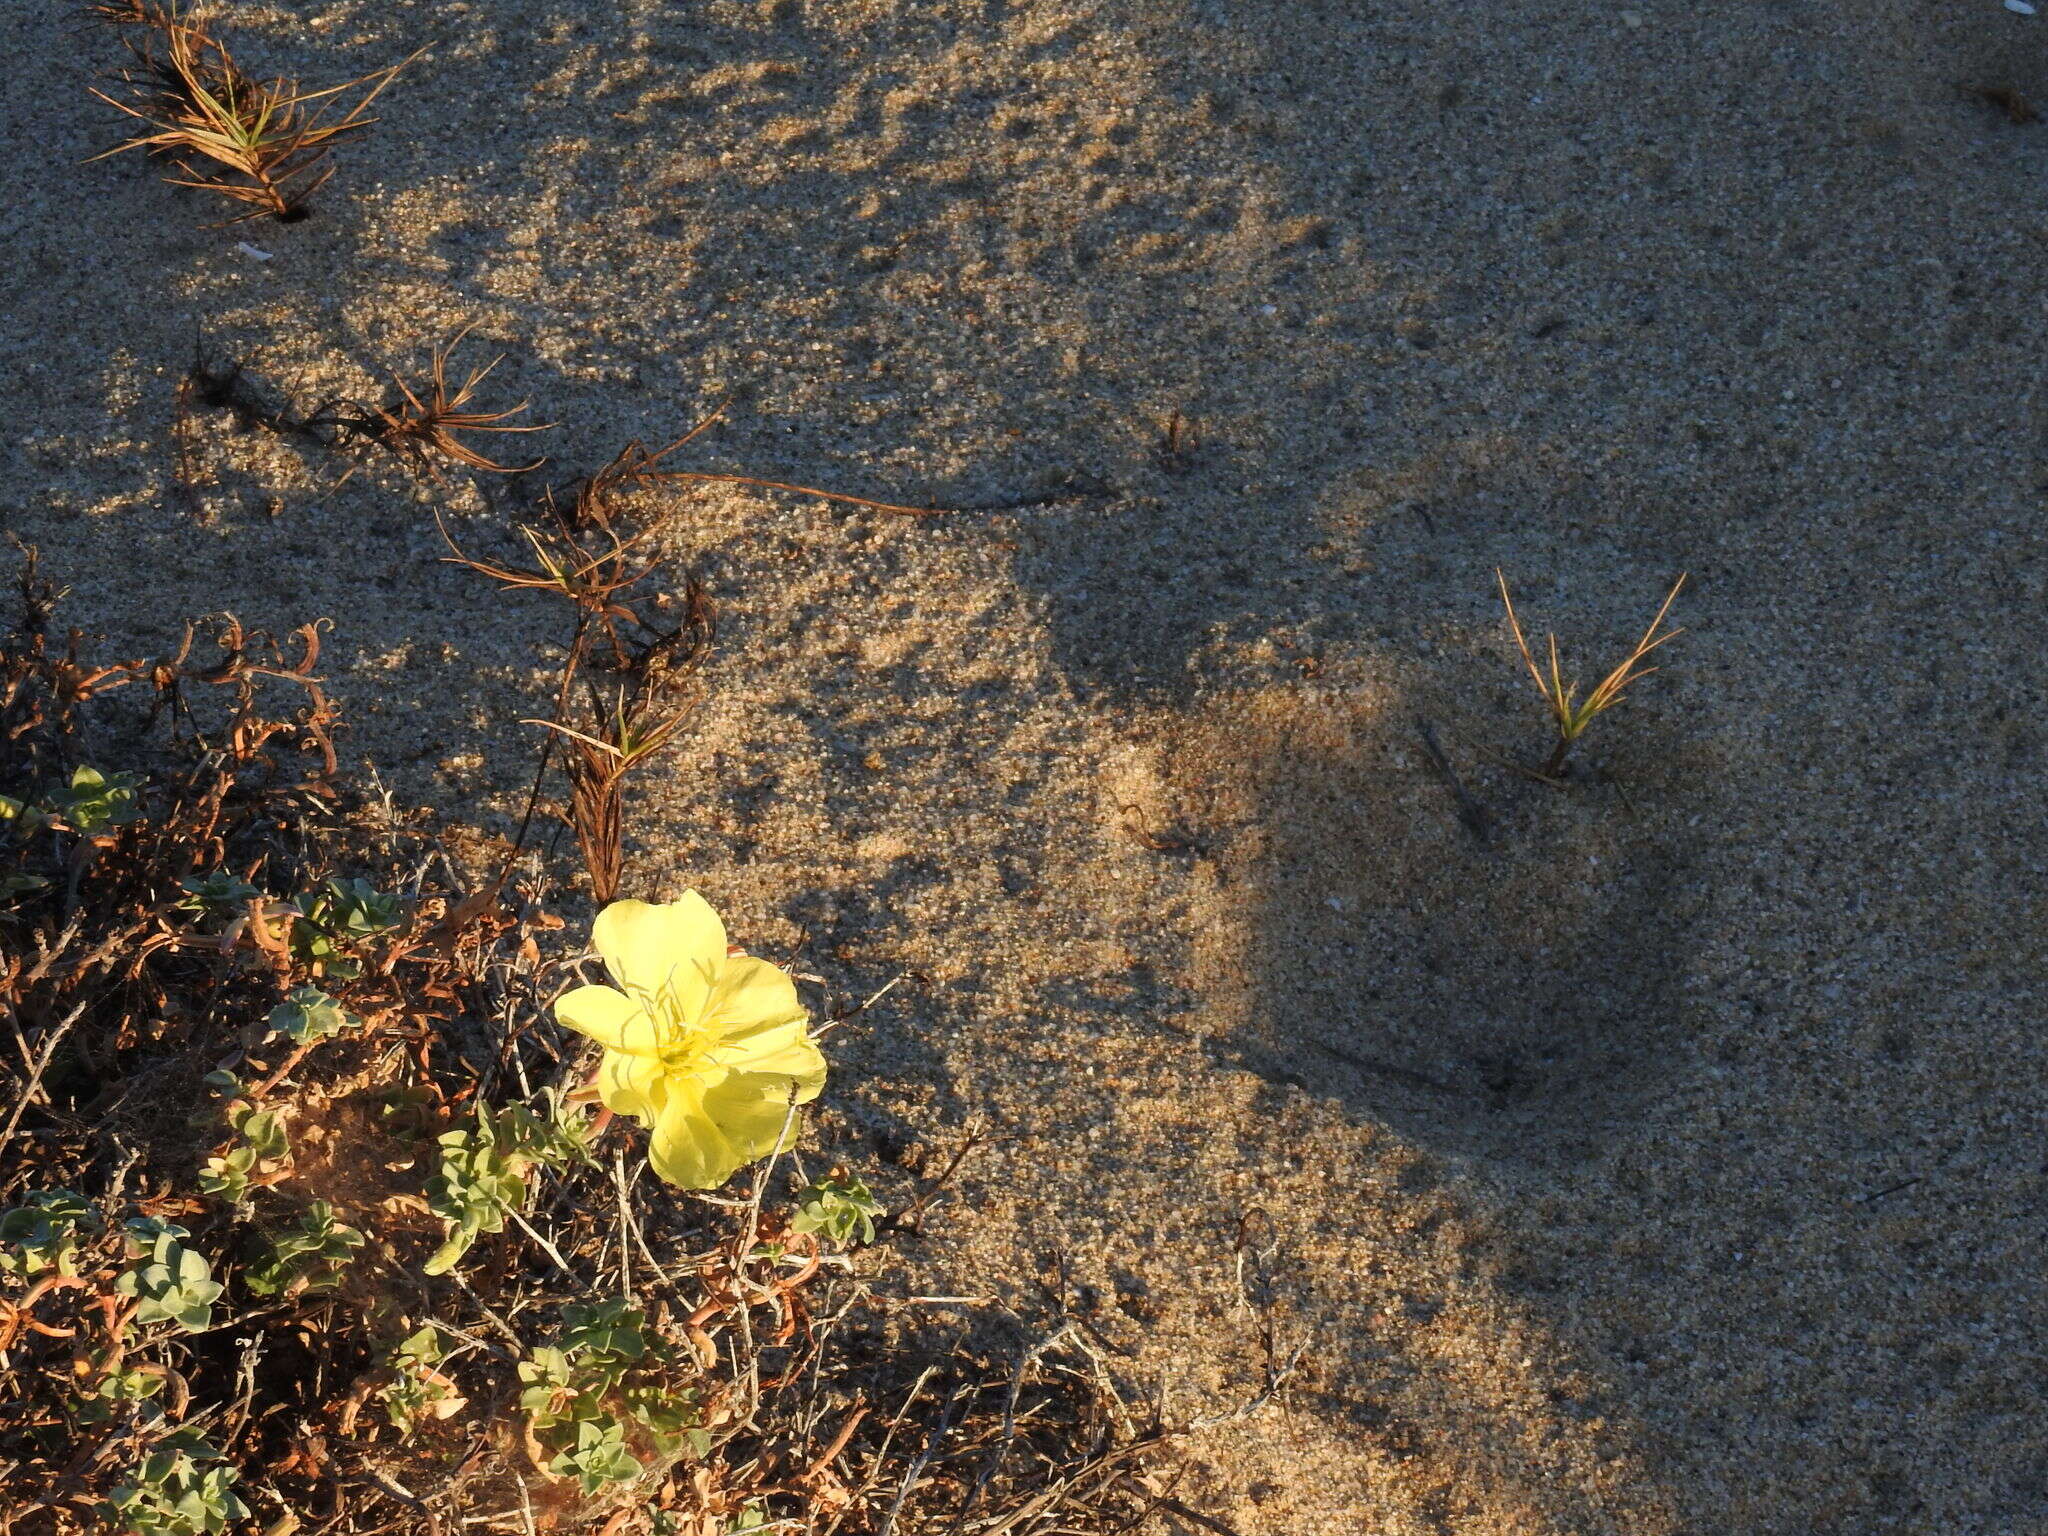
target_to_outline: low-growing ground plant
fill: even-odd
[[[790,1221],[793,1232],[820,1233],[840,1249],[874,1243],[876,1235],[875,1223],[885,1212],[865,1183],[842,1167],[836,1167],[796,1195],[796,1212]]]
[[[190,1234],[176,1228],[155,1234],[134,1258],[132,1266],[115,1279],[114,1293],[134,1300],[133,1321],[142,1326],[158,1321],[170,1322],[186,1333],[202,1333],[212,1324],[214,1304],[224,1291],[205,1258],[180,1240]]]
[[[139,1536],[217,1536],[252,1513],[233,1490],[240,1477],[235,1468],[218,1465],[222,1454],[195,1434],[179,1433],[160,1438],[155,1449],[134,1468],[129,1479],[113,1489],[97,1509],[111,1524]]]
[[[409,1436],[418,1426],[433,1420],[444,1420],[462,1411],[467,1404],[457,1391],[453,1380],[439,1368],[447,1358],[438,1329],[430,1324],[415,1331],[389,1349],[386,1358],[387,1379],[373,1385],[374,1392],[392,1428],[402,1436]]]
[[[1081,1327],[991,1313],[940,1334],[863,1275],[860,1244],[893,1240],[885,1199],[849,1168],[804,1172],[798,1107],[823,1081],[807,1007],[779,968],[732,952],[706,903],[613,903],[589,930],[533,857],[453,842],[348,785],[335,768],[312,628],[291,649],[229,622],[161,657],[99,663],[51,630],[56,591],[28,561],[18,585],[18,622],[0,640],[0,789],[16,812],[0,824],[0,901],[0,1012],[17,1038],[0,1060],[0,1525],[7,1536],[452,1532],[859,1536],[1108,1536],[1169,1507],[1140,1474],[1172,1437],[1127,1400]],[[707,979],[660,998],[641,984],[667,952]],[[629,990],[582,984],[588,930]]]
[[[97,1211],[80,1195],[63,1189],[32,1191],[23,1205],[0,1214],[0,1273],[12,1273],[32,1279],[47,1273],[63,1278],[75,1278],[79,1236],[99,1226]]]
[[[332,1288],[365,1241],[363,1232],[337,1220],[330,1202],[314,1199],[292,1227],[268,1241],[268,1250],[243,1272],[243,1284],[257,1297]]]
[[[208,1086],[227,1089],[237,1095],[227,1104],[225,1118],[235,1137],[234,1144],[207,1159],[197,1177],[197,1186],[202,1193],[218,1197],[240,1207],[246,1202],[252,1188],[276,1183],[286,1172],[290,1156],[289,1140],[275,1112],[259,1110],[249,1099],[239,1096],[240,1086],[229,1073],[209,1074],[214,1080]]]

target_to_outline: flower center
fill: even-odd
[[[714,1042],[711,1031],[691,1016],[675,971],[657,988],[629,987],[629,993],[640,1006],[653,1026],[654,1040],[653,1054],[665,1069],[671,1071],[690,1071],[703,1065]],[[703,999],[700,995],[697,1011],[702,1012]],[[707,994],[711,977],[705,977]]]

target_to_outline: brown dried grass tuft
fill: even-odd
[[[1644,634],[1627,655],[1582,698],[1577,684],[1564,678],[1556,635],[1548,637],[1548,667],[1541,666],[1533,655],[1514,608],[1503,573],[1497,570],[1497,579],[1508,622],[1519,653],[1551,717],[1556,734],[1552,752],[1536,776],[1554,782],[1563,771],[1573,747],[1596,718],[1623,700],[1627,687],[1658,669],[1645,664],[1650,654],[1685,631],[1679,630],[1659,631],[1687,576],[1679,575]]]
[[[166,181],[229,199],[243,208],[228,224],[265,216],[289,223],[308,216],[310,199],[334,173],[330,158],[334,143],[371,125],[368,108],[413,58],[335,86],[308,91],[281,76],[264,83],[247,74],[203,20],[169,6],[138,1],[97,7],[99,18],[137,30],[127,41],[133,61],[116,75],[124,94],[92,88],[94,95],[140,123],[142,130],[94,160],[137,148],[170,159],[178,169]]]
[[[436,477],[442,464],[453,463],[475,470],[505,474],[525,473],[545,462],[544,458],[520,466],[496,462],[461,440],[465,434],[517,434],[547,430],[551,424],[506,424],[529,408],[530,401],[494,413],[468,409],[479,387],[503,360],[503,353],[469,372],[459,385],[450,385],[448,366],[453,352],[475,327],[472,322],[432,354],[427,378],[414,385],[395,373],[391,374],[397,397],[377,405],[331,400],[314,411],[308,421],[332,429],[341,443],[366,442],[395,453],[418,474]]]

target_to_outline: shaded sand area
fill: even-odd
[[[1065,1254],[1073,1303],[1177,1417],[1207,1418],[1179,1496],[1243,1532],[2018,1533],[2048,1528],[2043,1226],[2043,409],[2048,137],[1968,89],[2000,86],[2048,104],[2048,30],[1987,0],[1762,0],[1738,6],[1330,0],[702,0],[312,1],[227,8],[251,65],[335,81],[426,47],[306,223],[225,230],[135,160],[77,166],[119,130],[83,87],[110,44],[35,6],[5,12],[7,479],[0,521],[42,546],[80,621],[144,650],[208,609],[280,626],[331,616],[328,674],[354,725],[343,745],[405,796],[504,830],[516,810],[557,617],[440,562],[433,503],[479,552],[510,551],[508,515],[541,485],[733,403],[690,462],[906,501],[1007,508],[909,520],[764,493],[672,494],[662,579],[697,571],[721,609],[720,643],[689,731],[638,801],[630,890],[705,889],[747,939],[854,995],[917,972],[840,1044],[820,1138],[882,1168],[892,1197],[975,1121],[1001,1134],[904,1262],[928,1291],[1036,1299]],[[204,415],[187,428],[204,489],[190,506],[172,485],[174,390],[199,332],[301,402],[361,393],[471,321],[494,408],[533,396],[550,472],[423,493]],[[1692,573],[1665,668],[1589,737],[1580,783],[1557,793],[1499,767],[1546,745],[1491,587],[1496,565],[1588,671],[1633,637],[1679,570]],[[1482,845],[1421,746],[1422,717],[1494,821]],[[1265,1330],[1301,1368],[1264,1406]],[[1199,447],[1157,452],[1173,412],[1199,423]]]

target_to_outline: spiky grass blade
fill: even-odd
[[[556,733],[570,744],[567,771],[570,787],[569,821],[591,881],[594,900],[611,901],[620,887],[623,859],[624,787],[629,774],[668,745],[683,723],[682,713],[657,714],[645,697],[629,699],[623,692],[606,719],[593,698],[594,725],[603,735],[593,735],[554,720],[532,719],[523,721]]]

